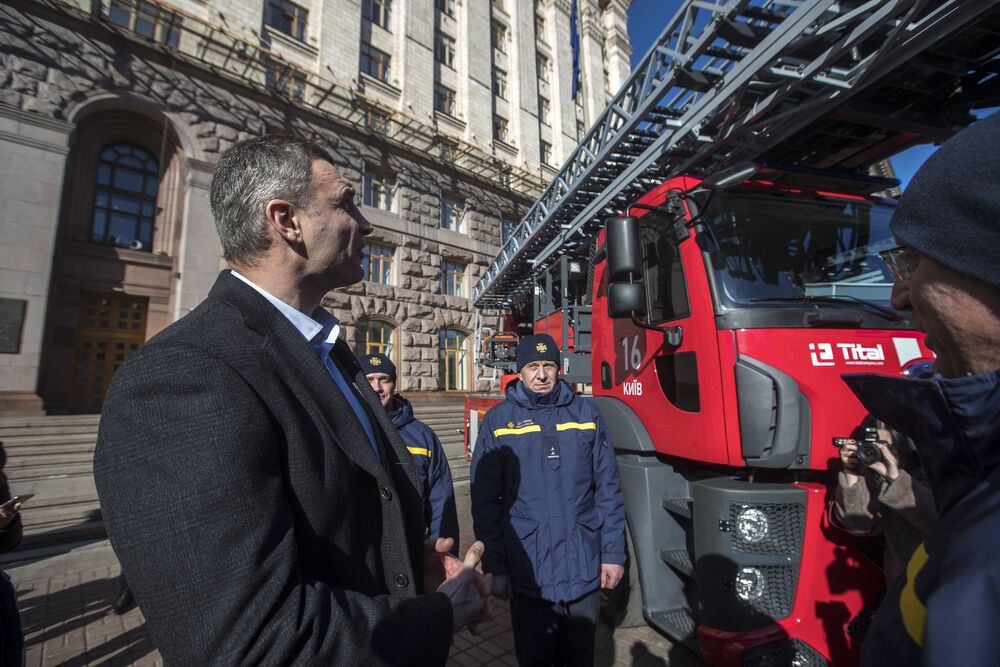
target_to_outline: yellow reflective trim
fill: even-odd
[[[536,424],[534,425],[529,425],[518,428],[503,428],[494,430],[494,436],[497,437],[504,435],[519,435],[534,432],[541,432],[541,426]]]
[[[429,457],[431,456],[430,450],[426,448],[412,447],[406,447],[410,453],[414,455],[421,455]]]
[[[557,431],[572,430],[596,430],[596,426],[595,422],[578,423],[578,422],[557,423],[556,427]]]
[[[916,550],[908,563],[906,571],[907,581],[900,594],[899,604],[904,626],[911,638],[918,646],[922,646],[927,612],[926,606],[918,597],[915,588],[915,579],[928,560],[928,555],[922,543]]]

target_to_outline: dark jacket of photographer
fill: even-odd
[[[838,484],[831,513],[832,518],[837,525],[854,535],[883,535],[885,539],[885,551],[883,565],[886,582],[891,584],[903,571],[906,563],[937,521],[932,493],[922,478],[915,478],[905,470],[900,469],[897,479],[890,481],[869,470],[864,471],[854,484],[850,484],[846,473],[842,470],[838,475]]]
[[[1000,617],[1000,568],[996,559],[1000,549],[1000,370],[956,378],[907,379],[873,375],[844,376],[850,387],[873,416],[914,439],[941,518],[904,568],[905,572],[890,587],[864,643],[862,665],[995,665],[1000,654],[1000,634],[995,631],[996,619]]]

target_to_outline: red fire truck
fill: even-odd
[[[868,544],[831,526],[825,515],[840,463],[832,440],[850,434],[866,415],[839,377],[850,372],[906,373],[933,358],[904,315],[889,309],[891,281],[877,254],[895,245],[888,226],[895,202],[883,196],[896,182],[869,173],[869,166],[911,144],[942,139],[974,119],[969,109],[997,104],[998,8],[991,2],[752,2],[687,2],[493,261],[475,292],[483,320],[514,321],[553,335],[563,349],[563,377],[594,399],[610,428],[626,502],[630,559],[626,579],[611,604],[621,624],[644,620],[721,666],[853,664],[884,581]],[[477,329],[477,362],[511,372],[517,337],[508,323],[507,331]],[[473,448],[479,419],[500,394],[469,397],[467,443]]]

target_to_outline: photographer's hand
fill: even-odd
[[[853,439],[846,439],[839,449],[839,453],[840,457],[848,484],[852,485],[864,472],[865,467],[859,462],[856,456],[857,448],[857,442]]]
[[[868,465],[868,469],[878,474],[889,482],[895,481],[899,475],[899,464],[898,460],[889,447],[884,442],[880,441],[875,444],[879,449],[882,455],[882,459]]]

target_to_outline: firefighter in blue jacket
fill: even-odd
[[[594,643],[600,603],[600,588],[614,589],[625,571],[625,515],[616,460],[603,419],[592,401],[576,396],[569,385],[558,378],[560,354],[553,339],[545,334],[524,337],[517,347],[516,364],[520,376],[506,388],[506,400],[489,411],[484,418],[474,450],[471,472],[472,512],[476,537],[487,545],[482,568],[493,575],[493,592],[503,599],[512,592],[511,617],[517,657],[520,665],[593,665]]]
[[[438,437],[426,424],[414,418],[412,404],[402,396],[395,393],[396,379],[396,367],[386,355],[378,353],[364,355],[360,359],[360,363],[370,383],[411,455],[419,473],[424,506],[425,521],[428,528],[428,537],[432,540],[439,538],[451,538],[455,541],[451,551],[458,554],[459,540],[459,530],[452,478],[448,461]]]

